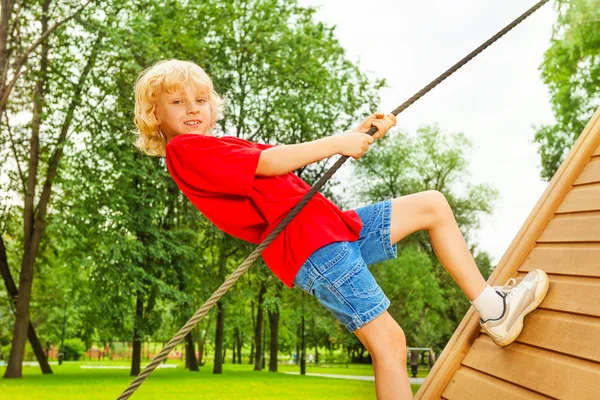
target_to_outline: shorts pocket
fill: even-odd
[[[328,271],[341,262],[347,255],[349,251],[348,241],[343,241],[341,242],[335,242],[319,249],[312,255],[309,258],[317,271],[323,275],[327,275]],[[329,279],[333,281],[336,278],[328,276]]]
[[[353,275],[349,279],[349,284],[355,296],[359,298],[367,298],[373,296],[377,294],[382,290],[371,273],[366,264],[362,263],[362,267]]]

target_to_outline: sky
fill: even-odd
[[[536,126],[554,123],[547,87],[542,82],[539,69],[545,51],[549,46],[556,14],[551,1],[398,116],[396,128],[413,133],[422,125],[436,123],[446,132],[462,132],[474,142],[474,148],[469,154],[471,183],[488,183],[500,192],[492,215],[481,217],[481,227],[473,237],[480,249],[490,254],[493,266],[498,263],[548,185],[540,179],[540,158],[533,140]],[[385,78],[389,87],[380,91],[380,111],[388,113],[536,3],[536,1],[499,0],[489,1],[459,0],[452,1],[438,0],[416,1],[394,0],[298,0],[302,6],[318,6],[316,18],[330,26],[336,25],[335,36],[346,50],[348,58],[373,77]],[[343,175],[345,166],[337,173]]]

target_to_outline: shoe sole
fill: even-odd
[[[540,281],[536,289],[534,300],[528,307],[524,309],[507,335],[504,340],[495,343],[499,346],[505,346],[513,342],[520,334],[522,330],[524,317],[537,308],[545,298],[549,287],[549,280],[545,271],[539,269],[535,269],[540,275]]]

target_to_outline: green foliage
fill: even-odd
[[[86,345],[81,339],[77,338],[71,338],[69,339],[65,339],[64,344],[64,360],[69,361],[78,361],[81,357],[86,351]]]
[[[446,309],[445,298],[436,278],[432,261],[427,254],[417,248],[411,246],[404,249],[395,260],[389,260],[372,267],[383,290],[392,302],[388,311],[403,327],[409,346],[416,347],[432,347],[440,343],[442,337],[454,328],[444,316]]]
[[[7,344],[4,344],[0,346],[0,360],[2,360],[7,361],[10,353],[11,345],[9,341]]]
[[[540,67],[542,79],[549,89],[556,123],[552,125],[543,125],[537,128],[534,141],[540,145],[538,150],[542,166],[541,177],[546,180],[550,180],[581,133],[592,115],[600,105],[600,63],[597,59],[600,55],[600,0],[557,0],[556,5],[558,18],[554,26],[550,47],[545,51],[543,63]]]

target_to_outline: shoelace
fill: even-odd
[[[506,293],[506,300],[508,300],[524,288],[524,285],[518,284],[520,285],[516,285],[516,279],[514,278],[509,278],[509,279],[505,285],[501,286],[496,286],[493,288],[501,290],[505,295]]]

